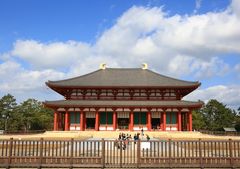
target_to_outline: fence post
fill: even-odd
[[[232,139],[229,139],[229,150],[230,160],[230,164],[231,168],[234,168],[233,153],[232,144]]]
[[[74,149],[74,140],[75,139],[71,138],[71,148],[70,161],[70,169],[74,168],[73,167],[73,157],[74,151],[73,153]]]
[[[11,164],[12,152],[13,142],[13,138],[10,138],[9,152],[8,157],[8,162],[6,168],[7,169],[9,169]]]
[[[43,152],[43,138],[41,138],[40,141],[40,149],[39,160],[38,169],[41,169],[42,164]]]
[[[169,148],[169,168],[171,169],[172,168],[171,161],[172,161],[171,158],[172,158],[171,155],[172,157],[171,150],[171,140],[170,138],[168,142],[169,146],[168,144]]]
[[[140,157],[141,153],[140,155],[141,151],[141,144],[140,146],[141,143],[139,139],[138,138],[137,145],[137,168],[140,168],[141,159],[140,161],[141,155]]]
[[[202,144],[200,137],[199,139],[199,156],[200,164],[200,168],[203,169],[204,167],[203,168],[202,157],[202,148],[201,144]]]
[[[105,141],[106,140],[102,139],[102,168],[105,168]]]
[[[120,168],[122,168],[122,144],[123,144],[121,140],[120,142]]]

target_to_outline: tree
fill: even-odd
[[[51,130],[53,127],[53,111],[51,109],[45,108],[44,107],[41,102],[40,106],[39,104],[40,109],[39,112],[36,113],[33,119],[34,124],[33,122],[32,129],[35,130]]]
[[[0,129],[4,129],[9,131],[26,130],[24,131],[33,130],[47,130],[52,129],[53,123],[53,114],[52,110],[44,107],[42,103],[34,99],[29,99],[25,101],[18,105],[17,106],[16,100],[13,95],[7,94],[0,99]]]
[[[11,130],[12,126],[12,123],[10,123],[11,121],[14,117],[14,112],[16,108],[17,105],[16,100],[11,94],[8,94],[4,96],[0,99],[0,128],[6,130]]]
[[[199,110],[197,111],[192,111],[192,115],[193,127],[194,130],[203,130],[207,127],[206,126],[202,112]]]
[[[32,130],[39,130],[48,129],[52,128],[53,114],[51,110],[44,108],[44,107],[41,102],[38,101],[34,99],[29,99],[25,101],[18,106],[18,113],[19,113],[21,117],[19,123],[25,131]]]
[[[216,100],[210,100],[201,110],[201,111],[203,115],[203,120],[205,121],[206,125],[206,129],[211,130],[222,130],[224,126],[225,127],[234,127],[235,119],[236,116],[231,109],[227,108],[226,105],[224,105]]]
[[[236,123],[235,127],[237,131],[240,131],[240,106],[237,110],[239,111],[235,114],[237,114],[236,117]]]

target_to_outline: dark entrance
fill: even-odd
[[[188,129],[187,130],[188,125],[187,122],[188,124],[187,114],[188,113],[185,112],[181,113],[182,121],[181,119],[182,125],[181,123],[182,127],[182,131],[187,131]]]
[[[86,129],[95,129],[95,118],[86,118]]]
[[[64,131],[65,115],[65,112],[61,112],[60,114],[59,112],[59,116],[58,129],[60,131]]]
[[[118,118],[118,129],[128,129],[129,127],[129,119],[127,118]]]
[[[153,118],[151,119],[152,129],[159,129],[160,123],[160,118]]]

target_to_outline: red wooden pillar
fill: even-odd
[[[151,109],[148,109],[147,116],[147,125],[148,131],[151,131],[152,127],[151,122],[152,115],[151,117]]]
[[[94,109],[96,110],[95,121],[95,130],[98,131],[99,131],[99,109]]]
[[[68,109],[66,109],[65,116],[65,131],[69,131],[69,114]]]
[[[58,113],[56,109],[54,112],[54,131],[57,131],[58,129]]]
[[[161,113],[160,117],[161,115],[160,120],[160,126],[159,126],[162,131],[163,129],[163,113]]]
[[[133,109],[130,109],[130,115],[129,113],[130,119],[129,130],[132,131],[133,131],[134,122],[134,118]]]
[[[189,109],[188,117],[189,125],[189,131],[192,131],[192,111],[193,110]]]
[[[182,131],[182,124],[181,126],[182,122],[181,113],[181,109],[178,109],[178,119],[177,117],[178,121],[178,131]]]
[[[116,130],[117,128],[117,113],[115,107],[113,110],[113,130]]]
[[[166,131],[166,109],[163,109],[163,131]]]
[[[87,126],[86,121],[86,113],[84,113],[84,120],[83,118],[84,122],[84,128],[85,130]]]
[[[84,122],[84,113],[86,113],[82,110],[84,109],[80,109],[80,130],[83,131],[84,131],[85,128],[84,125],[85,127]]]

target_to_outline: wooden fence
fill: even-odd
[[[126,168],[133,167],[131,168],[154,167],[162,168],[197,167],[201,168],[208,167],[225,167],[233,168],[240,167],[240,141],[226,140],[228,141],[204,141],[200,140],[196,141],[175,141],[171,140],[163,141],[131,141],[127,142],[110,140],[86,140],[88,141],[70,139],[72,140],[15,140],[12,139],[8,140],[0,140],[0,167],[10,168],[13,167],[35,167],[39,168],[44,167],[64,167],[68,168],[81,167],[98,167],[105,168],[109,167]]]

